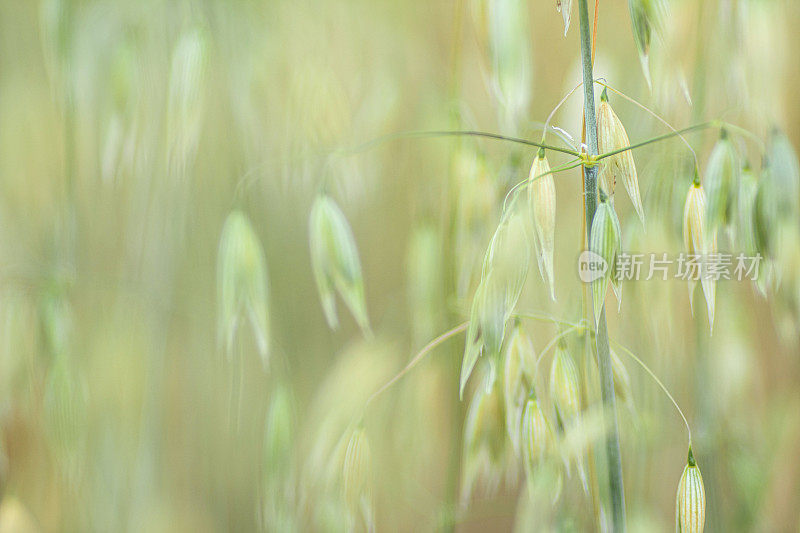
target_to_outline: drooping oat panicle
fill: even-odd
[[[554,285],[554,255],[556,204],[556,195],[553,175],[550,171],[550,166],[543,149],[540,149],[532,164],[529,176],[530,183],[528,187],[530,208],[533,216],[535,235],[538,240],[539,250],[541,257],[540,264],[543,268],[542,277],[549,283],[551,299],[555,300]]]
[[[354,237],[345,216],[334,201],[327,195],[323,193],[316,198],[311,210],[309,228],[312,265],[317,286],[327,322],[332,329],[338,329],[338,323],[334,290],[338,292],[365,335],[371,335],[365,300],[362,272]]]
[[[528,271],[530,256],[530,244],[526,229],[527,223],[518,202],[512,202],[499,225],[487,250],[484,260],[482,278],[473,299],[460,376],[460,393],[462,397],[464,388],[480,355],[484,353],[490,357],[492,383],[495,372],[495,367],[505,335],[506,325],[521,293]]]
[[[602,258],[606,266],[605,271],[592,282],[593,302],[595,321],[599,320],[600,312],[604,303],[609,281],[615,276],[616,264],[616,259],[621,247],[621,232],[618,218],[612,206],[605,195],[601,193],[601,200],[595,213],[591,228],[589,248],[591,252]]]
[[[503,389],[505,412],[506,429],[515,451],[519,450],[520,423],[526,399],[533,381],[536,361],[536,355],[531,340],[519,322],[515,321],[514,326],[505,343],[503,371]]]
[[[551,450],[553,437],[551,428],[534,393],[530,397],[525,404],[522,420],[522,449],[524,462],[527,474],[530,479],[535,468],[539,463]]]
[[[687,463],[679,482],[676,498],[676,531],[680,533],[702,533],[704,529],[706,504],[704,487],[701,472],[694,459],[690,444]]]
[[[720,138],[713,149],[708,161],[705,180],[707,193],[706,222],[709,232],[715,233],[717,229],[731,222],[735,205],[738,182],[738,166],[736,154],[733,144],[724,128],[720,134]]]
[[[649,63],[649,59],[650,49],[654,36],[660,34],[664,12],[661,0],[629,0],[628,2],[634,39],[636,43],[639,54],[641,64],[648,86],[652,88]]]
[[[580,383],[577,368],[572,357],[563,346],[557,346],[551,365],[549,387],[558,418],[559,423],[564,426],[573,422],[580,413]]]
[[[611,182],[611,189],[605,191],[609,196],[613,196],[613,188],[618,179],[622,182],[643,225],[645,221],[634,158],[631,150],[627,150],[604,159],[602,163],[602,174],[607,183]],[[630,142],[625,128],[608,101],[607,89],[603,89],[597,117],[598,129],[598,144],[600,153],[606,153],[630,146]]]
[[[699,174],[695,171],[694,181],[690,187],[684,207],[683,224],[683,235],[685,251],[691,256],[695,256],[700,269],[699,274],[702,288],[706,301],[710,326],[713,330],[715,306],[715,289],[716,283],[712,276],[705,275],[706,268],[704,264],[708,256],[716,254],[717,246],[716,231],[711,231],[706,222],[707,212],[706,197],[705,192],[699,178]],[[697,280],[693,274],[688,281],[690,309],[693,313],[693,295]]]
[[[240,323],[247,318],[250,322],[259,352],[265,367],[268,363],[270,334],[268,299],[267,269],[266,260],[262,246],[246,215],[239,210],[235,210],[226,218],[221,235],[218,256],[218,267],[219,337],[229,359],[233,352],[234,342]]]
[[[557,10],[561,13],[564,25],[564,35],[566,36],[570,25],[572,0],[556,0],[556,4]]]

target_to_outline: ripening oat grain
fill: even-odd
[[[539,463],[550,451],[552,444],[552,430],[533,391],[525,404],[523,415],[521,432],[523,457],[527,474],[530,479],[534,470]]]
[[[580,410],[580,383],[577,368],[572,357],[563,346],[557,346],[551,365],[549,387],[560,425],[565,426],[574,422],[579,414]]]
[[[260,242],[246,215],[239,210],[235,210],[226,218],[220,239],[217,270],[218,300],[218,336],[228,358],[233,355],[234,341],[241,322],[247,318],[250,322],[260,356],[265,367],[269,364],[270,329],[268,300],[269,296],[266,259]]]
[[[506,428],[507,432],[516,452],[519,448],[520,423],[524,406],[534,379],[536,356],[531,340],[519,322],[516,322],[505,343],[503,373],[503,386]]]
[[[313,271],[326,319],[331,329],[338,329],[338,323],[334,290],[339,293],[365,335],[371,335],[365,300],[362,272],[354,237],[345,216],[334,201],[327,194],[321,194],[315,200],[311,210],[309,225],[310,247]]]
[[[539,249],[541,258],[539,265],[543,267],[542,276],[549,284],[551,298],[555,301],[554,282],[554,255],[556,204],[556,197],[554,179],[549,163],[545,155],[544,149],[540,149],[531,167],[529,175],[530,183],[528,187],[530,208],[533,216],[535,235],[538,240]]]
[[[709,231],[706,221],[707,212],[705,192],[699,178],[699,174],[695,171],[694,180],[689,189],[684,207],[683,222],[683,236],[685,251],[691,256],[696,256],[702,289],[706,300],[710,326],[713,330],[715,306],[715,292],[716,282],[712,277],[704,275],[705,271],[704,262],[710,254],[716,254],[717,248],[716,231]],[[691,276],[688,283],[690,308],[693,314],[693,294],[697,282],[695,277]]]
[[[689,448],[687,464],[680,479],[676,497],[676,531],[683,533],[702,533],[704,528],[706,503],[705,494],[701,472],[694,459],[691,446]]]
[[[643,225],[646,223],[639,189],[637,173],[632,151],[627,150],[605,159],[602,163],[602,173],[606,182],[610,181],[610,189],[605,191],[609,196],[613,196],[614,186],[618,180],[622,182]],[[620,120],[608,102],[607,88],[603,89],[597,117],[598,127],[598,144],[600,153],[605,153],[621,149],[631,145],[626,131]]]
[[[648,87],[652,87],[650,72],[649,59],[651,45],[654,37],[660,33],[664,10],[660,0],[628,0],[631,21],[634,38],[639,54],[642,69],[648,85]]]
[[[750,167],[747,162],[742,169],[740,176],[740,185],[737,205],[736,236],[735,240],[739,248],[749,256],[753,256],[757,253],[754,234],[755,228],[755,221],[754,217],[755,203],[758,187],[758,183],[755,172]]]
[[[531,250],[527,230],[527,223],[524,212],[520,207],[520,203],[515,201],[510,205],[498,227],[487,250],[483,266],[482,278],[473,299],[461,370],[460,385],[460,393],[463,398],[463,391],[478,359],[484,353],[488,356],[491,370],[490,382],[493,383],[497,361],[505,335],[506,325],[521,293],[527,275]]]
[[[485,383],[478,387],[470,403],[464,424],[462,466],[463,472],[461,482],[461,503],[466,505],[477,485],[482,484],[487,494],[491,494],[498,489],[504,474],[505,450],[505,436],[502,400],[497,382],[491,384],[487,378]]]
[[[714,233],[721,227],[731,223],[735,204],[738,185],[738,166],[736,152],[728,133],[723,129],[717,142],[709,158],[706,171],[706,185],[707,195],[706,217],[707,231]]]
[[[285,383],[278,383],[272,393],[266,417],[264,436],[264,449],[265,465],[268,471],[274,476],[285,471],[290,464],[290,456],[294,435],[294,419],[293,415],[291,391]]]
[[[595,322],[599,321],[600,312],[604,303],[609,281],[615,279],[616,259],[621,247],[621,234],[619,221],[612,205],[601,191],[601,200],[598,206],[592,222],[589,249],[604,260],[607,267],[604,273],[592,282],[592,288]]]

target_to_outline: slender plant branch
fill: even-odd
[[[365,151],[390,141],[408,138],[429,138],[453,136],[472,136],[504,141],[541,148],[579,157],[580,153],[573,149],[540,143],[520,138],[513,137],[487,132],[468,130],[443,130],[441,131],[417,131],[401,132],[387,135],[376,138],[354,148],[345,151],[345,153],[353,154]]]
[[[543,349],[539,354],[536,363],[537,368],[546,353],[561,339],[574,332],[574,331],[582,328],[582,325],[576,324],[558,333]]]
[[[618,533],[625,532],[625,506],[618,426],[610,351],[604,305],[597,320],[597,329],[596,342],[599,372],[601,379],[601,393],[609,429],[606,439],[606,450],[613,530]],[[588,146],[588,155],[595,157],[598,153],[597,125],[595,113],[592,54],[592,39],[590,33],[587,0],[579,0],[580,39],[584,95],[584,129]],[[585,219],[587,231],[587,242],[591,242],[591,227],[597,204],[597,167],[584,165],[584,177]]]
[[[732,131],[746,137],[752,141],[757,145],[759,149],[762,154],[766,153],[766,147],[762,139],[753,133],[748,130],[737,125],[722,121],[718,121],[719,125],[724,128]]]
[[[432,340],[416,354],[406,366],[402,370],[376,391],[369,397],[365,405],[365,409],[370,405],[372,401],[389,388],[411,370],[420,362],[436,347],[445,341],[467,329],[469,322],[465,322],[455,327]]]
[[[517,183],[509,190],[504,199],[503,203],[502,212],[506,211],[508,201],[512,194],[516,195],[522,187],[548,175],[575,168],[583,164],[581,159],[576,159],[564,164],[549,171],[538,175],[532,178],[527,178]]]
[[[633,150],[641,147],[690,132],[709,128],[720,127],[721,123],[718,121],[710,121],[698,124],[697,124],[678,130],[661,135],[615,150],[598,155],[595,159],[598,161],[629,150]]]
[[[543,132],[541,142],[544,143],[546,139],[546,135],[551,121],[554,115],[557,111],[571,96],[576,90],[582,86],[582,82],[580,82],[563,97],[558,103],[551,111],[546,120],[544,124]]]
[[[674,398],[667,388],[651,369],[638,357],[629,349],[623,345],[615,341],[614,342],[615,345],[638,363],[651,377],[655,381],[670,400],[683,420],[688,434],[689,447],[692,443],[692,436],[690,426],[683,412]]]

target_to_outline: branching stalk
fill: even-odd
[[[607,421],[606,450],[613,530],[619,533],[625,531],[625,506],[618,426],[610,351],[604,306],[597,320],[596,344],[599,370],[601,381],[601,393],[606,415],[611,419]],[[585,133],[590,157],[598,155],[597,121],[595,112],[592,55],[592,45],[587,0],[579,0],[579,15],[584,98]],[[584,173],[585,220],[587,235],[587,242],[591,242],[590,234],[592,222],[597,206],[597,183],[598,171],[597,166],[586,166]]]

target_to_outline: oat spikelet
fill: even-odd
[[[606,181],[611,180],[610,190],[605,191],[612,197],[614,186],[618,180],[622,182],[641,221],[645,226],[645,218],[643,210],[636,169],[632,151],[627,150],[605,159],[602,165],[602,172]],[[598,114],[598,142],[600,154],[606,153],[630,146],[630,142],[624,127],[608,101],[607,89],[603,89]]]
[[[736,194],[738,186],[738,167],[735,149],[727,133],[723,128],[720,133],[720,137],[708,159],[705,181],[707,188],[706,223],[710,232],[715,232],[719,227],[727,225],[731,222],[736,200]]]
[[[559,346],[556,350],[551,366],[550,379],[550,389],[560,423],[566,425],[578,417],[580,410],[580,388],[577,368],[572,358],[563,346]]]
[[[605,195],[601,193],[601,199],[593,219],[590,236],[589,250],[604,260],[607,266],[603,274],[592,282],[593,304],[596,324],[599,319],[600,313],[604,303],[609,282],[615,274],[616,258],[621,246],[621,232],[618,218],[612,206]]]
[[[531,167],[529,178],[529,201],[534,223],[535,233],[539,246],[541,257],[540,264],[543,268],[542,277],[549,283],[551,299],[555,300],[554,285],[554,249],[556,206],[556,195],[553,175],[550,171],[550,166],[543,149],[540,149]]]
[[[337,329],[338,325],[334,289],[339,293],[365,335],[371,335],[365,300],[363,276],[354,237],[346,218],[338,206],[330,197],[323,193],[315,200],[311,210],[309,226],[312,265],[326,320],[331,329]]]
[[[522,421],[522,444],[523,456],[527,475],[530,479],[535,468],[549,452],[552,445],[552,430],[545,416],[535,395],[533,392],[525,405]]]
[[[533,382],[536,362],[536,355],[530,338],[518,322],[516,322],[506,344],[504,352],[503,379],[503,390],[505,410],[506,429],[515,451],[519,451],[519,445],[520,425],[530,385]]]
[[[708,254],[716,254],[717,248],[716,232],[710,232],[706,221],[707,209],[705,192],[700,182],[698,173],[696,171],[693,183],[690,187],[685,204],[683,219],[683,232],[684,246],[688,254],[701,256],[701,263]],[[701,285],[706,301],[710,326],[713,330],[715,306],[715,280],[702,274],[703,269],[701,265]],[[688,283],[690,307],[693,314],[693,295],[697,280],[689,279]]]
[[[687,464],[680,479],[676,499],[676,532],[681,533],[702,533],[704,529],[705,515],[705,494],[701,472],[694,459],[691,446],[689,448]]]

